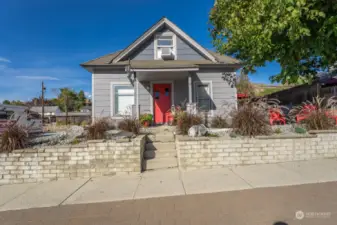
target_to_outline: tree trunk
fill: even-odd
[[[65,105],[66,119],[66,125],[68,125],[68,98],[69,97],[65,96]]]

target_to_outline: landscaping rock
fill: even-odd
[[[232,131],[232,129],[230,128],[209,128],[207,132],[212,135],[224,136],[228,136]]]
[[[29,145],[36,147],[41,147],[51,145],[59,145],[69,144],[73,143],[76,139],[85,136],[85,132],[83,127],[77,126],[71,126],[67,131],[63,131],[54,133],[44,133],[34,137],[29,140]]]
[[[71,140],[73,140],[78,137],[82,137],[84,134],[84,128],[80,126],[71,126],[68,130],[67,128],[66,135],[66,139]]]
[[[34,145],[39,145],[43,146],[48,145],[54,145],[58,144],[63,141],[67,137],[67,133],[63,131],[64,132],[50,133],[45,133],[38,136],[34,137],[29,140],[29,145],[36,146]]]
[[[118,130],[108,130],[110,131],[106,131],[105,134],[106,139],[111,139],[115,140],[126,139],[134,138],[136,136],[131,132],[124,131]]]
[[[205,136],[208,130],[206,126],[202,124],[200,125],[195,125],[191,127],[188,131],[188,136],[191,137],[196,137]]]

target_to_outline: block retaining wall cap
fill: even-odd
[[[337,133],[337,130],[311,130],[307,132],[310,134],[324,134],[333,133]]]

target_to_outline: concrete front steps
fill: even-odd
[[[175,146],[175,142],[174,136],[172,132],[161,132],[157,134],[152,134],[148,135],[148,139],[144,153],[145,165],[145,170],[152,170],[172,168],[177,167],[177,154]]]

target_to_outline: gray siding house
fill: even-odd
[[[204,48],[168,19],[164,17],[155,24],[126,48],[120,51],[80,64],[92,74],[92,115],[93,119],[101,117],[110,117],[118,119],[123,115],[128,114],[137,117],[142,114],[149,113],[154,114],[154,122],[158,124],[167,122],[167,112],[174,106],[180,105],[190,110],[207,111],[211,117],[228,109],[228,105],[236,105],[236,90],[233,84],[233,78],[240,67],[240,62],[233,58],[215,53]]]

